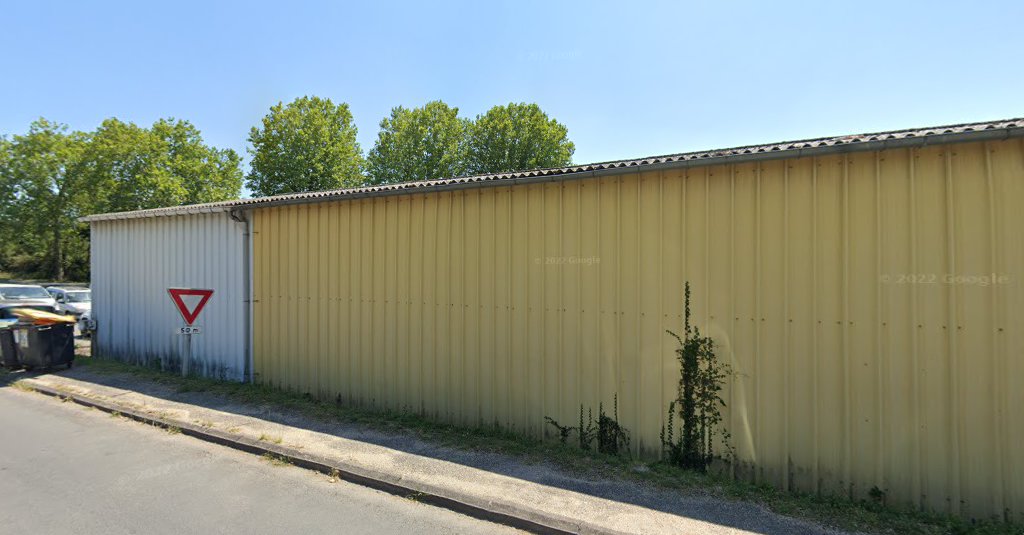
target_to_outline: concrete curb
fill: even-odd
[[[394,474],[352,465],[303,452],[295,448],[263,442],[183,421],[150,415],[130,408],[54,388],[29,379],[20,381],[31,390],[45,395],[66,399],[83,406],[90,407],[109,413],[117,413],[133,420],[166,429],[177,428],[184,435],[256,455],[271,455],[303,468],[338,477],[343,480],[403,497],[415,497],[417,501],[451,510],[475,518],[505,525],[533,533],[558,534],[626,535],[621,532],[536,510],[507,504],[497,503],[448,489],[419,484],[413,485]]]

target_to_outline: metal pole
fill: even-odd
[[[186,339],[186,343],[183,362],[182,363],[182,376],[187,378],[191,356],[191,347],[192,335],[190,331],[185,335]]]

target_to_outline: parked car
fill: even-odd
[[[41,286],[36,285],[16,284],[0,284],[0,305],[15,304],[26,306],[33,308],[37,305],[52,307],[52,311],[56,311],[57,307],[57,302],[49,292]]]
[[[11,311],[14,309],[31,309],[54,313],[58,313],[55,306],[40,304],[22,303],[0,302],[0,320],[6,320],[17,319],[17,316]]]
[[[80,334],[85,337],[90,337],[95,329],[95,325],[91,318],[91,310],[88,310],[78,317],[77,327]]]
[[[88,288],[74,287],[65,287],[54,286],[46,288],[55,300],[58,313],[75,316],[77,318],[81,317],[84,313],[91,311],[91,292]]]

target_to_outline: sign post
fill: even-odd
[[[178,328],[174,333],[185,335],[186,341],[181,371],[183,376],[188,376],[191,358],[191,344],[193,335],[201,334],[202,328],[193,324],[213,294],[213,289],[172,288],[168,288],[168,292],[172,300],[185,322],[184,326]],[[184,297],[189,297],[190,303],[186,303]]]

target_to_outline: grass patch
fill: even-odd
[[[649,462],[585,451],[553,441],[543,441],[511,431],[497,428],[468,428],[431,421],[412,411],[373,411],[315,399],[307,395],[287,392],[266,386],[219,381],[196,377],[183,377],[153,369],[93,358],[86,361],[89,370],[100,373],[131,375],[175,388],[179,392],[204,392],[224,396],[234,401],[257,405],[269,405],[327,421],[357,423],[383,432],[410,433],[426,441],[453,448],[514,456],[528,463],[548,462],[575,474],[628,480],[686,492],[698,492],[724,498],[758,503],[777,513],[845,530],[879,533],[1018,535],[1024,533],[1022,524],[996,521],[971,521],[948,515],[924,512],[884,505],[876,501],[854,501],[841,497],[782,491],[770,486],[732,480],[721,476],[685,471],[662,462]],[[287,460],[267,453],[264,458],[276,465],[290,464]],[[281,438],[263,434],[259,440],[280,444]]]
[[[265,442],[270,442],[276,444],[282,444],[283,438],[279,436],[268,435],[266,434],[261,434],[258,440]]]
[[[167,433],[173,435],[182,433],[180,427],[174,426],[168,426],[166,429]]]
[[[289,466],[292,464],[290,460],[284,457],[270,453],[265,453],[260,457],[275,466]]]
[[[34,390],[26,381],[22,379],[23,380],[18,380],[10,384],[10,386],[20,391],[26,392],[30,392]]]

